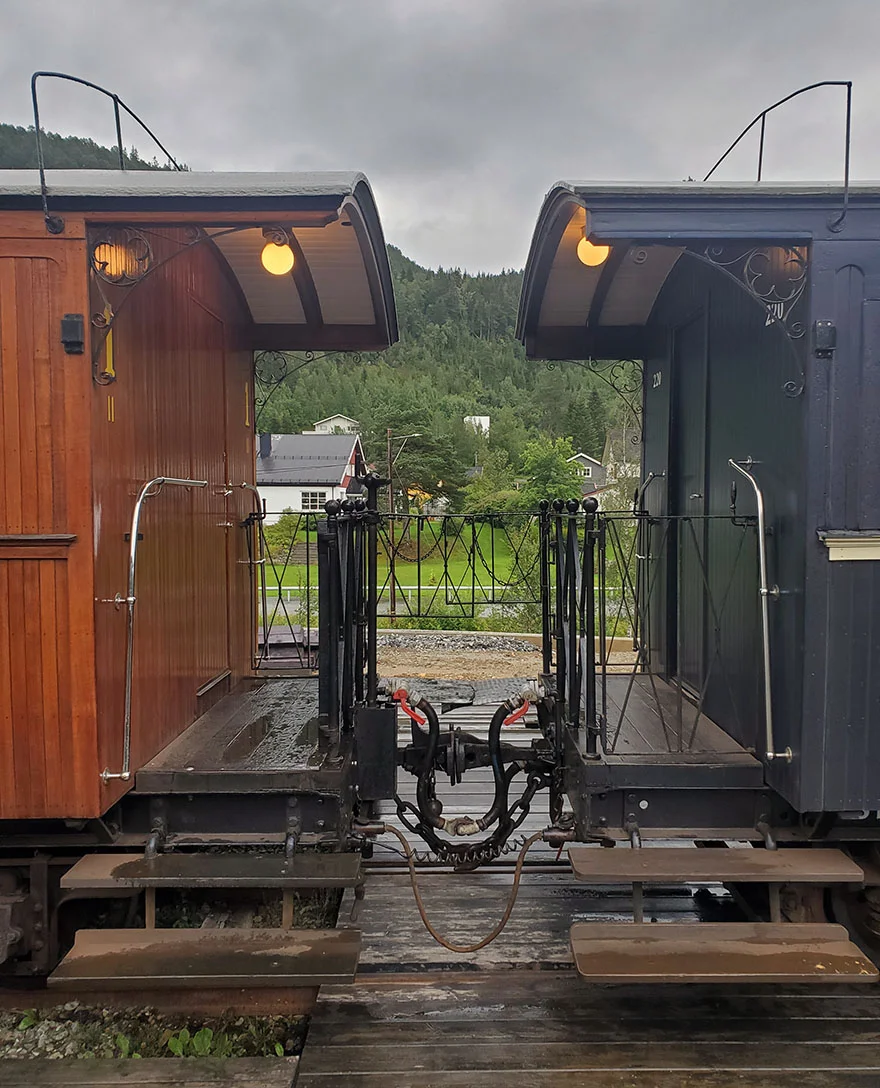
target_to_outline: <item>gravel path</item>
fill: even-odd
[[[478,680],[517,676],[537,676],[541,670],[541,654],[531,642],[513,635],[502,635],[442,632],[421,634],[405,632],[386,632],[379,635],[378,652],[378,669],[381,676],[402,676],[444,679]]]

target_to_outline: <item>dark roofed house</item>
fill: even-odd
[[[568,462],[575,465],[582,482],[582,494],[586,496],[595,494],[604,488],[606,481],[606,469],[600,461],[582,452],[578,452],[572,457],[568,458]]]
[[[257,455],[257,486],[266,504],[267,524],[277,522],[283,511],[306,512],[323,512],[324,502],[361,493],[362,487],[355,478],[364,472],[364,457],[360,439],[356,434],[307,434],[260,434]]]

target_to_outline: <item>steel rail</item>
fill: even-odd
[[[762,640],[765,722],[765,758],[769,761],[780,759],[791,763],[793,750],[789,747],[778,753],[775,746],[772,701],[769,607],[769,597],[779,597],[779,586],[769,587],[767,568],[765,510],[763,494],[759,484],[750,470],[757,463],[750,457],[740,461],[729,459],[728,464],[748,480],[752,487],[756,498],[759,565],[759,593],[761,604]]]
[[[131,523],[127,596],[117,595],[115,599],[117,607],[124,603],[127,607],[127,631],[123,739],[123,764],[120,772],[112,772],[106,767],[100,777],[105,784],[112,780],[130,781],[131,775],[130,763],[131,751],[131,717],[133,674],[134,623],[136,598],[135,591],[137,550],[141,515],[146,499],[157,496],[165,485],[205,488],[209,481],[163,477],[155,477],[143,485],[136,500]]]

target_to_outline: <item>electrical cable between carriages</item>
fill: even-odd
[[[434,940],[449,951],[458,954],[468,954],[478,951],[496,939],[507,925],[516,902],[525,858],[530,848],[543,837],[543,831],[535,832],[525,840],[518,856],[514,872],[513,882],[506,906],[501,918],[494,928],[484,937],[472,945],[456,945],[442,936],[435,928],[428,917],[419,889],[415,868],[415,854],[405,836],[396,827],[386,823],[383,830],[396,836],[403,846],[408,867],[413,894],[420,917],[427,930]]]

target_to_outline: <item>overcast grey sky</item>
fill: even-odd
[[[854,80],[853,176],[880,178],[880,0],[0,0],[0,121],[30,124],[29,76],[35,68],[65,70],[113,89],[152,126],[171,151],[194,169],[241,170],[361,169],[374,186],[388,239],[421,263],[490,271],[523,264],[543,193],[559,178],[662,180],[701,176],[742,127],[764,106],[804,84],[824,79]],[[825,88],[785,107],[768,121],[765,178],[837,179],[842,169],[843,91]],[[40,108],[45,128],[114,143],[112,109],[86,89],[45,82]],[[723,178],[752,177],[757,145],[753,142],[724,167]],[[148,141],[129,126],[123,138],[149,154]]]

